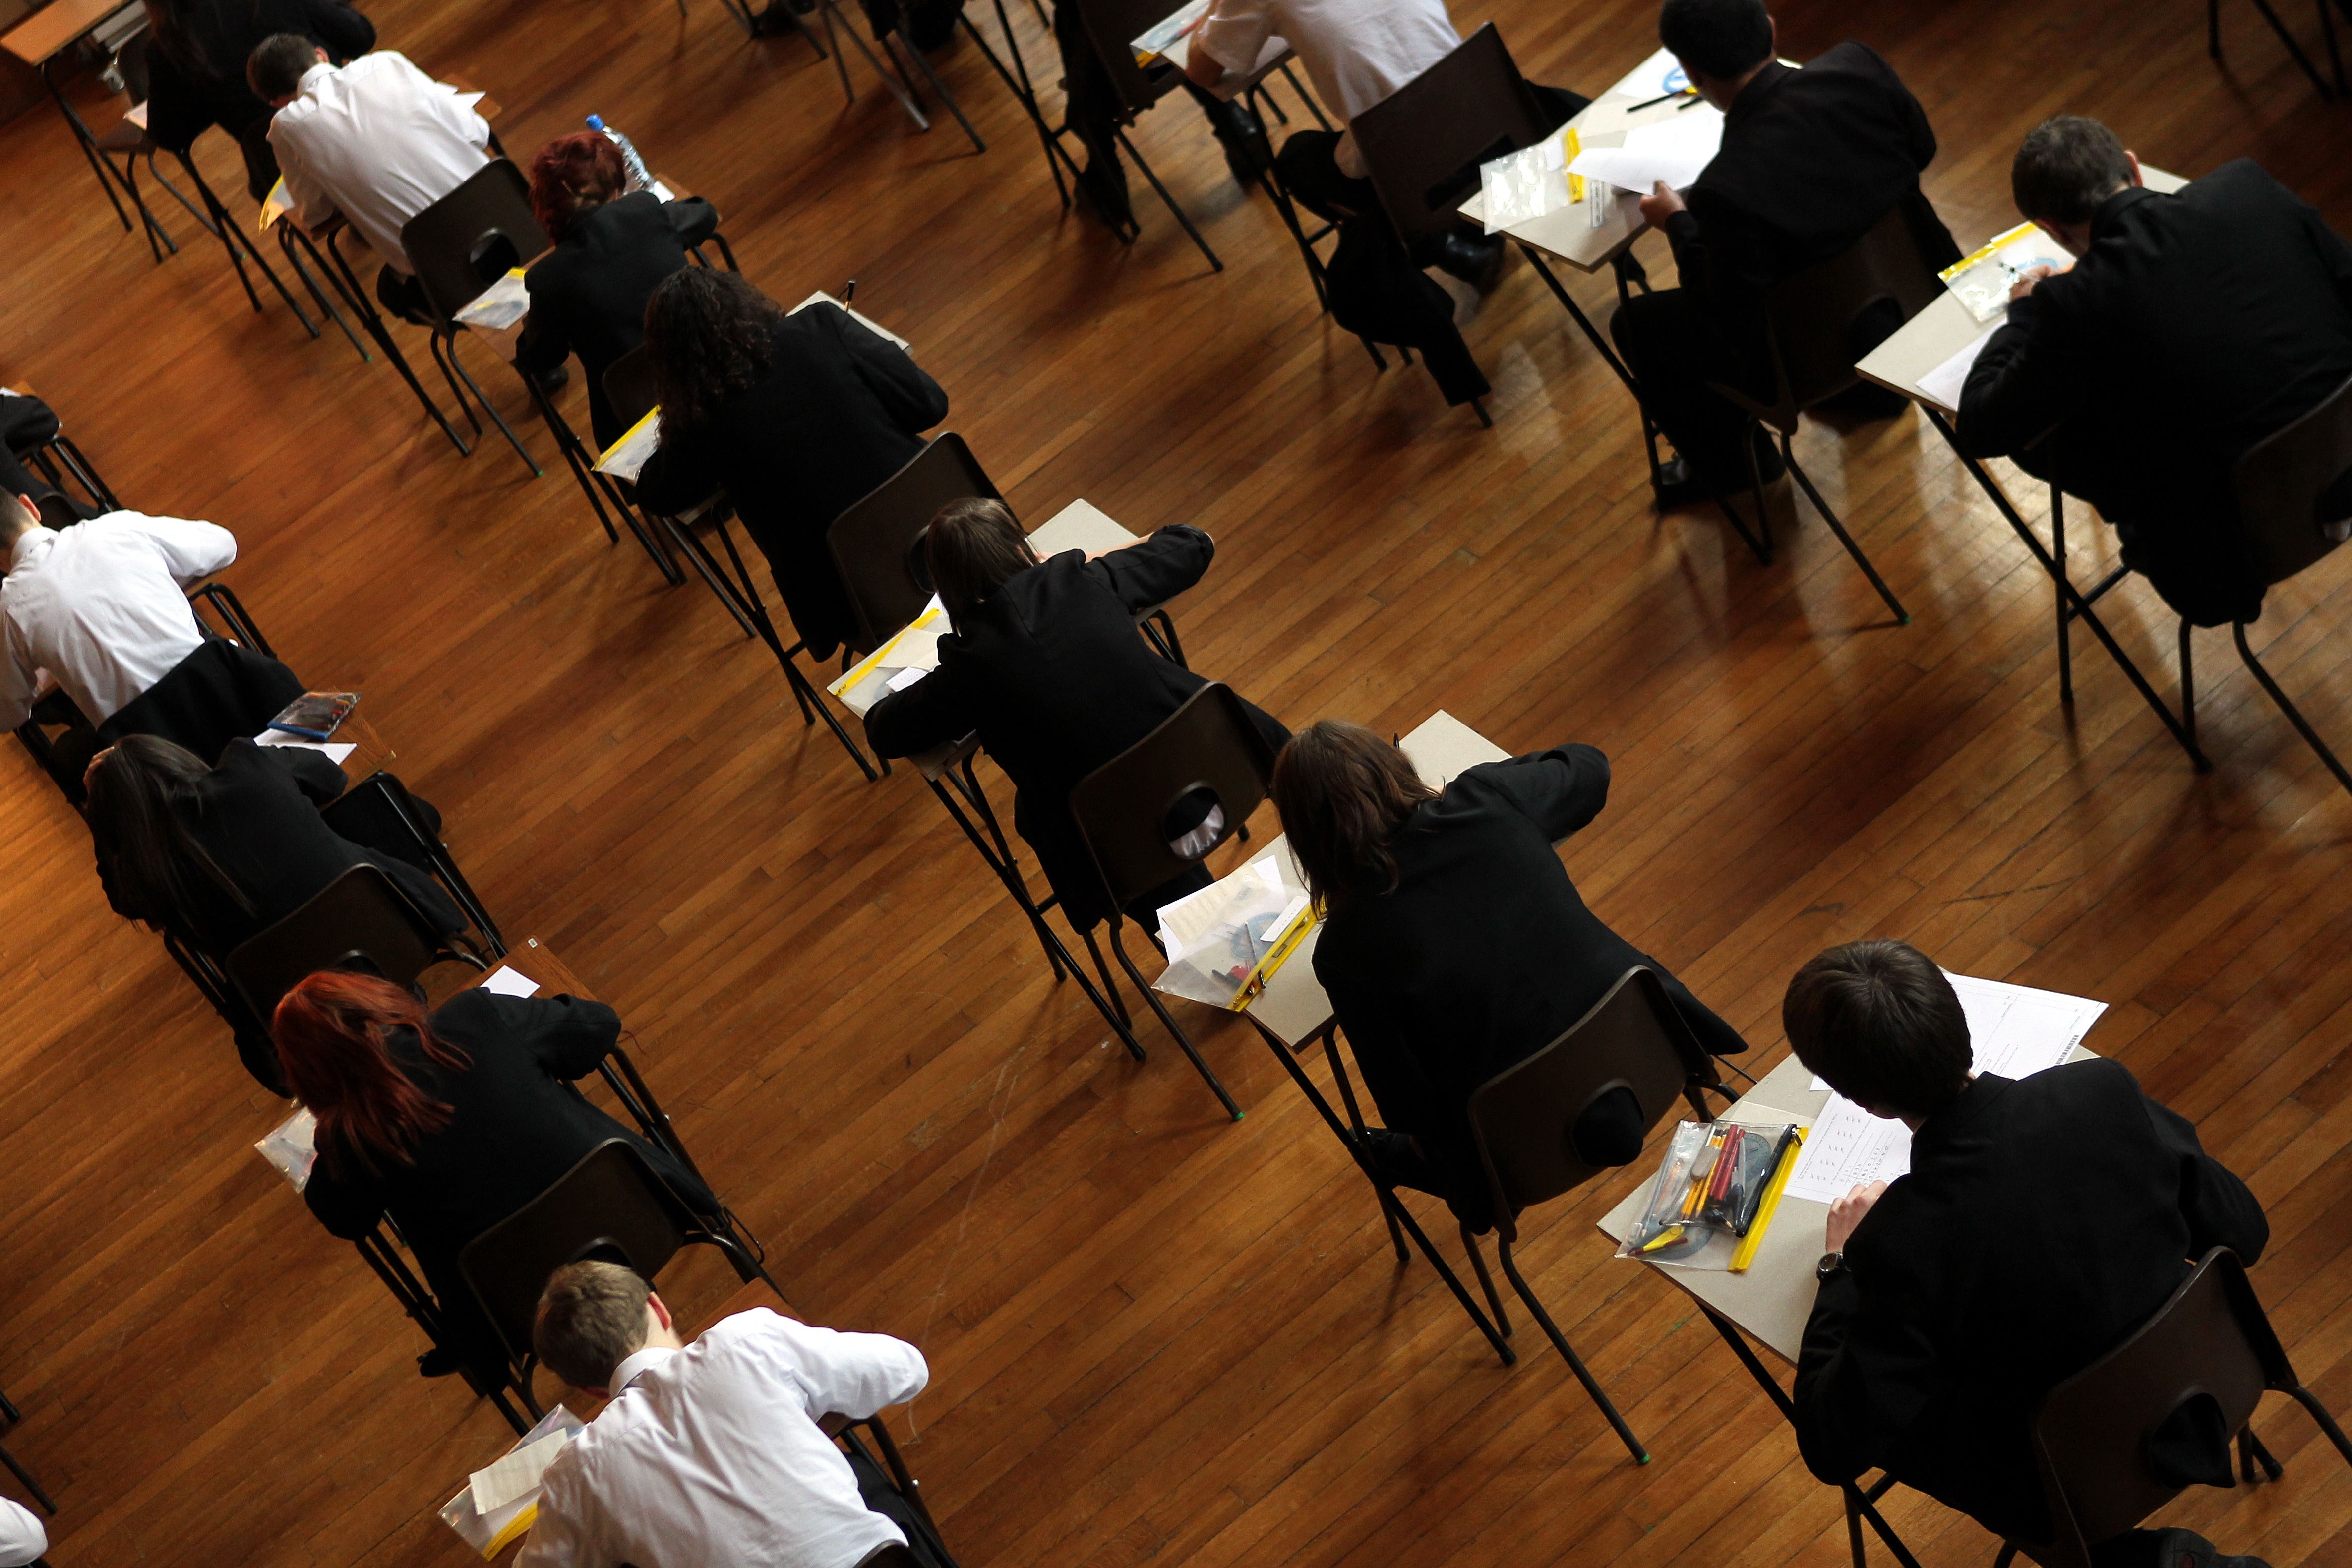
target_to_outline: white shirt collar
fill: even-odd
[[[10,561],[11,568],[30,563],[47,554],[58,542],[59,536],[57,531],[37,524],[20,534],[12,548]]]
[[[328,62],[322,61],[315,64],[303,73],[298,87],[297,97],[310,95],[325,76],[333,74],[338,68]]]
[[[667,1347],[647,1346],[627,1357],[615,1367],[610,1392],[616,1398],[641,1374],[677,1354],[676,1351]]]

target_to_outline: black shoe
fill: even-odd
[[[1434,266],[1472,287],[1482,296],[1494,290],[1507,255],[1506,243],[1498,237],[1476,236],[1448,232],[1427,244],[1428,264]]]
[[[569,384],[571,375],[568,361],[557,364],[548,371],[534,374],[532,379],[541,392],[552,395]]]
[[[1083,207],[1118,234],[1124,235],[1136,228],[1123,174],[1115,168],[1107,173],[1098,163],[1092,160],[1073,182],[1076,199]]]
[[[1867,381],[1863,381],[1818,405],[1821,410],[1855,420],[1869,421],[1894,417],[1910,406],[1910,399],[1890,389]]]
[[[1257,115],[1245,110],[1216,130],[1230,173],[1237,184],[1253,186],[1275,166],[1275,154],[1262,121]]]
[[[460,1372],[463,1368],[462,1359],[455,1351],[437,1346],[433,1350],[416,1356],[420,1375],[428,1378],[444,1377]]]
[[[1679,455],[1661,464],[1655,486],[1655,506],[1661,511],[1707,503],[1722,496],[1748,492],[1752,487],[1745,471],[1719,477]],[[1778,450],[1759,441],[1757,452],[1758,476],[1768,485],[1779,479],[1786,470]]]
[[[2263,1559],[2250,1555],[2223,1555],[2210,1542],[2190,1531],[2179,1528],[2168,1528],[2157,1531],[2138,1531],[2130,1533],[2137,1537],[2154,1536],[2153,1548],[2147,1558],[2158,1568],[2270,1568]]]
[[[901,35],[911,47],[928,55],[954,43],[958,35],[959,7],[950,5],[917,5],[909,6]]]
[[[814,0],[775,0],[752,17],[752,32],[754,37],[771,37],[789,34],[796,30],[793,18],[793,15],[806,15],[814,10]]]

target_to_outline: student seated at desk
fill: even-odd
[[[692,198],[665,203],[648,190],[624,195],[627,176],[618,147],[603,133],[583,131],[554,138],[534,154],[528,173],[532,207],[555,247],[524,273],[530,310],[517,345],[516,363],[541,377],[561,368],[569,353],[579,354],[587,381],[593,437],[599,448],[607,447],[626,432],[612,410],[602,380],[610,364],[643,344],[646,300],[660,280],[688,266],[688,249],[716,233],[719,216],[710,203]]]
[[[428,870],[402,858],[416,851],[406,844],[365,845],[341,837],[319,813],[347,786],[343,771],[322,753],[298,747],[262,747],[247,739],[230,742],[215,768],[176,745],[149,735],[132,735],[98,754],[89,764],[88,813],[101,883],[115,912],[167,932],[221,963],[242,942],[295,911],[347,869],[364,863],[383,870],[439,932],[449,935],[464,929],[466,920]],[[264,1086],[284,1092],[268,1042],[253,1032],[257,1020],[234,1019],[240,1055]],[[412,795],[432,831],[438,829],[438,812]]]
[[[1600,1001],[1627,970],[1643,965],[1657,973],[1700,1046],[1716,1056],[1742,1052],[1746,1042],[1659,964],[1614,932],[1583,904],[1553,845],[1591,823],[1606,803],[1609,766],[1600,751],[1579,743],[1466,770],[1440,792],[1424,784],[1402,750],[1359,725],[1325,719],[1299,733],[1277,757],[1271,788],[1291,850],[1326,918],[1313,963],[1386,1125],[1372,1131],[1372,1161],[1389,1180],[1441,1197],[1473,1231],[1492,1227],[1490,1192],[1466,1118],[1471,1094],[1496,1075],[1550,1044]],[[1580,1157],[1595,1165],[1624,1165],[1639,1156],[1645,1130],[1631,1091],[1618,1089],[1580,1116],[1572,1133]]]
[[[236,561],[236,540],[227,531],[209,522],[151,516],[128,510],[106,513],[60,531],[43,525],[32,494],[15,487],[30,484],[31,477],[5,453],[0,456],[0,551],[5,551],[10,568],[0,588],[0,635],[6,650],[0,661],[0,728],[15,729],[31,713],[38,671],[47,670],[91,725],[100,724],[147,691],[203,644],[204,633],[184,590]]]
[[[2246,450],[2316,405],[2352,374],[2352,248],[2308,205],[2249,159],[2232,162],[2169,195],[2145,189],[2137,159],[2098,121],[2066,115],[2029,133],[2011,167],[2017,206],[2077,261],[2060,275],[2034,268],[2012,288],[2009,318],[1974,362],[1959,405],[1958,442],[1973,457],[2001,455],[2092,503],[2119,531],[2124,563],[2146,575],[2168,605],[2195,624],[2210,626],[2258,616],[2265,588],[2235,526],[2234,464]],[[2338,480],[2331,518],[2352,514],[2352,472]]]
[[[1318,99],[1340,122],[1340,131],[1302,130],[1288,136],[1275,162],[1289,195],[1333,224],[1380,211],[1380,203],[1347,123],[1416,79],[1462,42],[1443,0],[1216,0],[1192,34],[1186,71],[1195,89],[1213,89],[1228,72],[1250,72],[1270,37],[1287,42],[1307,69]],[[1496,282],[1507,252],[1503,237],[1462,232],[1444,233],[1418,261],[1443,268],[1486,293]],[[1548,123],[1560,125],[1586,107],[1590,99],[1560,89],[1529,84]]]
[[[628,1140],[679,1197],[699,1214],[716,1214],[718,1200],[685,1165],[592,1105],[570,1086],[593,1071],[620,1038],[619,1016],[604,1004],[571,996],[514,997],[476,987],[463,990],[428,1016],[416,996],[382,978],[356,973],[321,972],[302,981],[277,1005],[272,1030],[289,1089],[317,1116],[317,1163],[303,1194],[311,1212],[333,1236],[362,1238],[388,1213],[420,1264],[439,1309],[443,1343],[418,1359],[424,1376],[442,1376],[469,1365],[492,1386],[503,1381],[504,1351],[457,1265],[463,1247],[531,1202],[601,1142]]]
[[[489,163],[490,127],[473,107],[458,101],[458,89],[431,79],[397,51],[375,51],[338,68],[307,36],[278,32],[256,46],[247,64],[248,84],[273,112],[267,136],[282,171],[294,220],[313,233],[338,213],[350,223],[381,262],[376,295],[385,310],[420,325],[430,325],[431,312],[400,239],[404,226]]]
[[[58,437],[61,426],[56,412],[37,397],[0,388],[0,506],[6,498],[23,496],[33,505],[43,521],[58,525],[99,515],[93,509],[75,500],[19,461]]]
[[[2081,1059],[2016,1080],[1973,1072],[1969,1023],[1949,982],[1934,963],[1904,942],[1867,940],[1827,950],[1798,971],[1783,1000],[1784,1028],[1798,1058],[1833,1089],[1874,1115],[1899,1119],[1913,1130],[1909,1174],[1856,1189],[1833,1205],[1795,1384],[1795,1426],[1808,1468],[1832,1485],[1878,1468],[2006,1536],[2044,1542],[2052,1534],[2028,1422],[2048,1390],[2123,1342],[2170,1297],[2207,1249],[2227,1245],[2251,1266],[2267,1242],[2268,1224],[2245,1184],[2201,1149],[2191,1123],[2143,1096],[2130,1071],[2113,1060]],[[2186,1531],[2138,1530],[2093,1546],[2098,1568],[2212,1567],[2212,1546]],[[2174,1416],[2157,1434],[2191,1475],[2231,1475],[2226,1435],[2200,1443],[2193,1421]]]
[[[273,34],[300,35],[323,50],[339,66],[374,48],[376,30],[371,20],[341,0],[146,0],[153,43],[147,55],[150,76],[148,132],[157,145],[184,153],[204,132],[216,125],[239,143],[252,196],[257,202],[266,198],[280,174],[268,139],[271,110],[247,81],[245,66],[256,47]]]
[[[1775,58],[1777,28],[1762,0],[1664,0],[1659,35],[1702,97],[1725,112],[1720,149],[1685,193],[1659,186],[1640,203],[1644,220],[1669,237],[1681,286],[1633,297],[1613,314],[1612,331],[1654,418],[1680,454],[1663,467],[1656,500],[1661,510],[1747,489],[1751,479],[1740,442],[1748,416],[1706,384],[1719,381],[1769,398],[1772,374],[1764,349],[1764,296],[1773,285],[1853,247],[1892,209],[1903,208],[1927,266],[1937,269],[1959,258],[1958,249],[1917,182],[1937,147],[1923,109],[1881,57],[1862,43],[1844,41],[1800,69]],[[1903,323],[1891,301],[1884,321],[1870,321],[1845,347],[1858,359]],[[1903,398],[1866,386],[1844,395],[1854,411],[1883,416],[1900,411]],[[1777,448],[1759,436],[1754,455],[1768,483],[1784,471]]]
[[[1086,776],[1147,736],[1208,681],[1154,652],[1137,630],[1137,616],[1190,588],[1204,575],[1216,548],[1208,533],[1188,525],[1167,526],[1132,545],[1091,556],[1072,549],[1041,563],[1003,503],[977,499],[950,503],[929,525],[924,545],[927,565],[954,629],[939,642],[940,668],[910,687],[885,697],[866,713],[866,735],[880,756],[907,756],[974,734],[1016,785],[1015,827],[1034,850],[1066,918],[1081,931],[1110,915],[1102,879],[1069,811],[1070,792]],[[1207,869],[1199,868],[1133,900],[1125,912],[1152,931],[1160,906],[1210,883]],[[1172,843],[1204,822],[1213,802],[1199,801],[1165,826]],[[1244,703],[1271,751],[1289,740],[1288,731],[1261,709]]]
[[[883,1334],[842,1332],[802,1323],[762,1307],[725,1317],[688,1345],[677,1331],[671,1312],[645,1279],[619,1264],[593,1260],[566,1265],[551,1276],[540,1302],[532,1338],[541,1361],[572,1386],[610,1400],[545,1470],[536,1519],[514,1568],[614,1568],[631,1563],[677,1568],[853,1568],[883,1545],[906,1544],[927,1568],[940,1568],[909,1509],[877,1467],[844,1453],[828,1434],[915,1397],[928,1385],[929,1367],[916,1347]]]
[[[948,396],[904,350],[824,302],[790,314],[738,274],[689,266],[661,280],[646,306],[646,342],[656,373],[661,413],[660,444],[635,481],[640,499],[655,512],[683,513],[722,489],[772,568],[796,629],[813,657],[824,658],[855,633],[856,622],[826,544],[826,530],[840,513],[889,478],[923,448],[919,433],[946,418]]]

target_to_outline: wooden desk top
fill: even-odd
[[[1588,273],[1597,271],[1632,246],[1647,226],[1639,211],[1640,193],[1620,191],[1600,181],[1587,181],[1588,200],[1503,230],[1551,258]],[[1662,47],[1568,122],[1586,148],[1621,147],[1629,130],[1673,120],[1682,111],[1676,102],[1666,102],[1636,110],[1633,107],[1664,92],[1670,74],[1678,82],[1680,70],[1673,56]],[[1457,209],[1463,217],[1484,226],[1483,195],[1475,195]],[[1600,226],[1592,226],[1591,202],[1605,200],[1610,206]]]
[[[137,4],[141,0],[56,0],[0,37],[0,46],[37,68],[107,18]]]
[[[539,995],[547,996],[566,994],[585,999],[593,999],[593,994],[551,949],[535,937],[527,937],[509,952],[500,966],[512,969],[539,984]],[[474,981],[477,987],[498,972],[496,968]]]
[[[1864,377],[1948,416],[1957,416],[1957,406],[1927,395],[1918,382],[1982,335],[2003,324],[2006,313],[1979,324],[1957,298],[1947,291],[1854,366]],[[2160,169],[2143,166],[2143,179],[2149,189],[2167,194],[2178,191],[2189,182]]]
[[[1333,1015],[1328,996],[1314,975],[1312,958],[1321,928],[1318,922],[1246,1009],[1255,1020],[1285,1045],[1294,1049],[1322,1029]],[[1441,789],[1462,773],[1480,763],[1506,760],[1509,754],[1442,709],[1398,742],[1424,781]],[[1283,835],[1249,858],[1252,864],[1276,857],[1286,890],[1304,893],[1305,886]]]

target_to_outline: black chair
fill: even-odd
[[[1213,850],[1240,833],[1268,789],[1274,758],[1234,693],[1221,682],[1207,683],[1149,735],[1081,780],[1071,792],[1070,811],[1101,877],[1110,905],[1110,944],[1127,975],[1234,1120],[1244,1113],[1124,949],[1122,905],[1192,870]],[[1189,796],[1204,790],[1213,795],[1225,820],[1213,841],[1188,858],[1171,847],[1165,824]],[[1113,1010],[1105,1016],[1138,1060],[1145,1055],[1092,928],[1081,930]]]
[[[2253,0],[2257,10],[2312,84],[2323,101],[2336,96],[2352,96],[2352,81],[2348,81],[2337,39],[2334,15],[2326,0],[2314,0],[2335,77],[2334,91],[2267,0]],[[2218,61],[2221,57],[2220,0],[2208,0],[2208,56]],[[2347,19],[2352,21],[2352,5],[2337,0],[2338,5],[2345,8]]]
[[[358,1238],[353,1245],[412,1321],[418,1325],[436,1352],[451,1355],[467,1387],[478,1396],[488,1399],[519,1435],[525,1434],[544,1412],[533,1400],[527,1377],[509,1361],[503,1369],[500,1379],[486,1378],[471,1363],[448,1352],[448,1340],[441,1326],[440,1308],[432,1292],[404,1258],[398,1230],[386,1217],[368,1235]]]
[[[2254,1436],[2249,1424],[2263,1392],[2284,1393],[2303,1406],[2349,1465],[2352,1445],[2322,1403],[2298,1380],[2236,1255],[2223,1247],[2210,1249],[2165,1305],[2127,1341],[2045,1394],[2033,1420],[2030,1436],[2053,1531],[2049,1542],[2006,1540],[1995,1568],[2007,1568],[2020,1552],[2045,1568],[2091,1568],[2091,1546],[2130,1530],[2191,1484],[2163,1456],[2157,1434],[2194,1402],[2210,1402],[2222,1433],[2236,1439],[2242,1479],[2254,1483],[2257,1468],[2275,1481],[2284,1469]]]
[[[462,364],[457,353],[458,312],[513,268],[524,266],[549,248],[549,241],[530,205],[527,179],[510,161],[496,158],[407,222],[401,231],[401,243],[434,318],[429,342],[433,357],[478,439],[484,431],[473,407],[478,403],[538,479],[540,468]]]
[[[1524,1279],[1513,1256],[1517,1217],[1526,1208],[1560,1195],[1617,1168],[1587,1164],[1576,1149],[1570,1131],[1581,1112],[1621,1088],[1633,1093],[1645,1133],[1682,1100],[1700,1121],[1710,1119],[1703,1091],[1714,1090],[1728,1104],[1737,1100],[1675,1008],[1657,973],[1638,965],[1623,973],[1605,995],[1556,1041],[1480,1086],[1469,1101],[1467,1116],[1489,1186],[1501,1266],[1517,1295],[1638,1462],[1648,1463],[1649,1455]],[[1496,1321],[1508,1334],[1507,1321],[1476,1238],[1465,1225],[1460,1231]]]
[[[39,473],[49,484],[64,491],[68,478],[82,489],[91,508],[101,513],[122,510],[122,505],[87,456],[63,431],[61,426],[47,437],[22,446],[10,446],[13,455]]]
[[[363,863],[343,872],[298,909],[230,951],[225,967],[235,992],[257,1020],[268,1020],[285,994],[310,973],[344,967],[355,957],[366,959],[375,972],[397,985],[410,986],[436,963],[455,961],[484,973],[490,965],[467,944],[444,938],[396,883],[378,867]]]
[[[957,1568],[956,1560],[949,1551],[912,1476],[879,1415],[845,1425],[835,1439],[851,1458],[854,1467],[863,1464],[877,1471],[904,1502],[916,1528],[939,1568]],[[927,1568],[923,1558],[908,1546],[894,1542],[877,1547],[860,1559],[856,1568]],[[865,1437],[872,1438],[873,1451],[868,1450]]]
[[[349,787],[342,795],[320,808],[322,818],[341,836],[353,842],[380,847],[431,872],[472,924],[489,956],[504,957],[509,950],[495,921],[471,887],[451,851],[428,824],[427,816],[396,776],[380,770]],[[398,843],[409,846],[405,851],[391,847]]]
[[[784,646],[728,526],[734,509],[722,489],[677,515],[648,514],[659,524],[747,636],[764,641],[780,663],[806,728],[820,717],[871,783],[881,775],[793,660],[807,647],[803,638]],[[615,417],[632,427],[656,406],[657,392],[650,353],[642,346],[617,359],[607,370],[603,382]],[[729,560],[722,567],[697,531],[705,528],[715,533]],[[625,495],[635,500],[633,486]]]
[[[931,590],[912,568],[929,522],[944,506],[963,498],[1003,499],[960,435],[942,431],[891,477],[839,514],[827,529],[827,546],[859,623],[855,652],[868,654],[921,614]]]
[[[143,227],[155,260],[160,264],[165,254],[177,255],[177,245],[147,206],[137,183],[138,163],[143,159],[152,181],[210,232],[211,220],[155,167],[155,158],[162,150],[144,128],[125,118],[105,132],[94,135],[91,144],[142,214]],[[151,29],[143,26],[114,52],[112,63],[127,96],[135,106],[150,101],[147,53],[152,40]]]
[[[615,1138],[600,1144],[525,1207],[466,1245],[459,1253],[459,1268],[514,1362],[527,1392],[537,1362],[530,1333],[537,1302],[555,1269],[593,1256],[624,1263],[649,1282],[686,1245],[711,1245],[725,1256],[741,1281],[762,1280],[782,1300],[783,1294],[756,1251],[740,1235],[731,1215],[699,1216],[666,1184],[634,1145]]]
[[[1120,149],[1135,164],[1216,272],[1223,266],[1193,223],[1129,137],[1127,128],[1137,124],[1139,116],[1183,86],[1185,74],[1163,58],[1147,68],[1138,63],[1131,41],[1180,8],[1182,0],[1062,0],[1078,6],[1083,29],[1116,94],[1119,110],[1112,130]]]
[[[289,214],[274,223],[285,257],[320,305],[352,336],[335,300],[350,310],[422,406],[462,456],[472,450],[424,386],[394,341],[370,289],[362,283],[339,246],[347,226],[339,215],[331,216],[315,237],[302,230]],[[333,299],[320,290],[313,268],[329,284]],[[352,344],[364,362],[371,357],[354,336]]]
[[[2317,406],[2245,452],[2234,468],[2238,526],[2267,587],[2288,580],[2335,551],[2352,531],[2352,516],[2323,516],[2324,491],[2352,469],[2352,380],[2347,380]],[[2233,638],[2242,663],[2342,786],[2352,793],[2352,775],[2285,694],[2250,647],[2246,621],[2233,624]],[[2197,743],[2189,622],[2184,617],[2178,632],[2183,722],[2193,755]]]
[[[1758,534],[1748,541],[1763,561],[1771,559],[1772,535],[1753,443],[1756,431],[1768,426],[1777,436],[1786,468],[1901,625],[1911,618],[1793,454],[1792,441],[1803,412],[1857,385],[1855,330],[1892,302],[1906,321],[1943,294],[1936,270],[1923,260],[1906,210],[1897,205],[1846,251],[1773,285],[1766,299],[1765,346],[1771,373],[1771,391],[1762,398],[1726,383],[1709,383],[1713,390],[1749,414],[1749,426],[1741,437],[1748,460]]]

